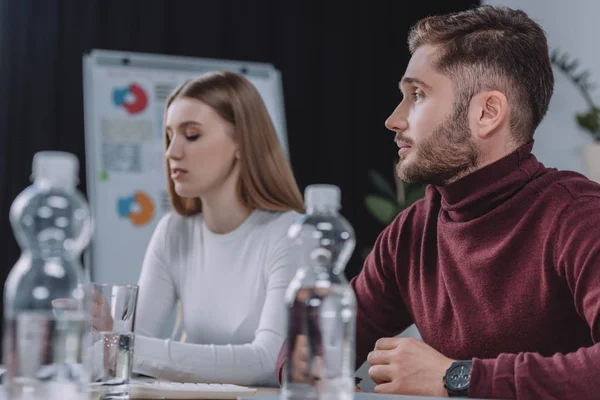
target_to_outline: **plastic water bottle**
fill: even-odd
[[[282,375],[283,384],[282,399],[290,400],[301,399],[352,399],[354,395],[356,302],[354,293],[343,272],[355,246],[354,232],[348,221],[339,214],[341,197],[339,188],[332,185],[310,185],[305,190],[306,213],[290,227],[288,234],[296,248],[299,267],[287,290],[286,301],[288,313],[287,358]]]
[[[87,326],[87,316],[84,305],[85,297],[81,284],[85,282],[79,257],[91,238],[93,224],[89,208],[85,199],[76,189],[79,164],[77,159],[72,153],[45,151],[34,154],[33,162],[33,183],[17,196],[11,206],[10,221],[17,241],[22,251],[21,256],[8,275],[4,290],[4,317],[3,362],[7,369],[4,379],[10,398],[62,399],[79,398],[88,378],[84,364],[84,342]]]

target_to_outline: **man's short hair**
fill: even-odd
[[[510,129],[516,142],[522,144],[531,140],[535,131],[546,114],[553,93],[554,79],[545,32],[540,25],[533,21],[525,12],[504,7],[496,7],[485,5],[460,12],[424,18],[416,23],[411,29],[408,40],[409,49],[412,54],[422,45],[431,45],[441,49],[434,68],[453,79],[456,93],[455,101],[459,112],[466,113],[471,97],[484,90],[498,90],[506,95],[510,108]]]

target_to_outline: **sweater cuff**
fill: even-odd
[[[471,380],[469,386],[469,397],[484,398],[490,398],[515,395],[514,374],[514,364],[516,356],[511,354],[501,354],[497,359],[485,359],[473,358],[471,376]]]
[[[287,340],[285,340],[281,348],[280,349],[276,362],[276,372],[275,370],[277,381],[281,387],[282,383],[282,375],[286,360],[287,350]]]
[[[147,337],[140,335],[136,335],[134,346],[134,359],[133,368],[134,372],[155,376],[163,370],[165,366],[165,362],[169,359],[169,340],[165,340]]]

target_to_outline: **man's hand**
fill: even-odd
[[[378,393],[447,397],[447,392],[443,385],[443,377],[454,360],[448,358],[423,342],[413,338],[382,338],[377,341],[374,351],[369,353],[367,360],[371,366],[369,370],[369,375],[376,384],[374,391]]]
[[[299,383],[304,383],[306,379],[307,372],[308,356],[308,347],[306,337],[302,335],[297,335],[296,338],[294,347],[291,353],[292,371],[292,382]]]
[[[92,294],[91,304],[91,308],[90,312],[92,317],[92,328],[98,331],[113,331],[113,321],[110,308],[106,300],[99,291]]]
[[[302,335],[297,335],[294,347],[291,355],[292,361],[292,381],[296,383],[309,383],[318,385],[318,381],[321,379],[322,371],[322,357],[318,356],[314,358],[312,367],[310,373],[308,370],[308,362],[309,350],[306,336]]]

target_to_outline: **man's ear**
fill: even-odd
[[[506,96],[502,92],[495,90],[481,92],[474,96],[470,104],[471,126],[475,135],[481,139],[485,139],[495,132],[498,128],[506,123],[509,115],[508,102]]]

